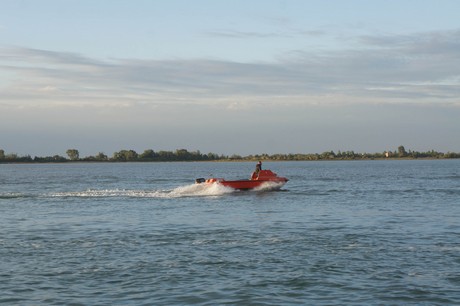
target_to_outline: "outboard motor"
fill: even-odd
[[[195,181],[197,184],[203,183],[207,180],[204,178],[197,178]]]

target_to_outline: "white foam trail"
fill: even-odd
[[[193,184],[175,188],[168,194],[172,197],[195,196],[218,196],[230,193],[235,192],[235,190],[217,183],[211,184]]]
[[[96,190],[90,189],[85,191],[69,192],[63,192],[48,194],[52,197],[126,197],[139,198],[169,198],[192,197],[214,196],[218,196],[234,192],[236,190],[217,184],[192,184],[190,185],[182,186],[169,190],[155,190],[151,191],[145,190],[126,190],[122,189],[104,190]]]
[[[255,191],[265,191],[278,190],[286,183],[282,182],[265,182],[261,185],[253,189]]]

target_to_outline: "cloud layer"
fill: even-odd
[[[240,138],[241,145],[251,151],[231,150],[231,146],[220,146],[225,153],[258,153],[260,146],[250,148],[253,138],[265,135],[265,151],[309,151],[305,145],[292,145],[279,141],[278,149],[273,149],[270,139],[283,137],[283,130],[296,139],[308,130],[325,130],[313,143],[322,149],[331,148],[331,143],[340,141],[340,137],[332,137],[330,141],[323,140],[346,124],[349,133],[357,133],[360,123],[364,126],[376,122],[376,131],[388,124],[397,125],[391,110],[400,107],[419,116],[415,123],[417,127],[442,124],[446,112],[458,114],[460,103],[460,29],[441,32],[418,33],[407,35],[384,35],[349,37],[354,48],[338,50],[292,50],[280,55],[278,61],[245,63],[222,60],[194,59],[145,60],[137,59],[97,59],[74,53],[18,47],[0,47],[0,127],[5,131],[21,131],[25,136],[32,126],[46,134],[55,127],[72,126],[80,128],[73,134],[69,128],[66,135],[88,135],[100,131],[99,137],[114,130],[121,135],[140,135],[132,142],[140,144],[146,134],[138,131],[148,130],[164,148],[168,146],[175,148],[189,144],[190,149],[213,150],[211,142],[222,142],[221,136],[236,137],[249,128],[252,132]],[[264,37],[259,33],[214,33],[214,35]],[[454,118],[447,117],[445,125],[451,130],[459,130]],[[434,117],[421,118],[439,107],[449,110]],[[389,105],[378,114],[370,114],[360,110],[372,111],[380,105]],[[207,133],[208,144],[201,138],[201,146],[195,135]],[[372,139],[377,136],[361,133],[362,137]],[[264,122],[271,122],[270,128],[263,128]],[[446,138],[444,148],[454,140]],[[83,144],[88,142],[88,137],[78,140]],[[362,122],[367,115],[372,122]],[[234,129],[236,121],[242,130]],[[18,125],[18,117],[25,121]]]
[[[1,89],[2,103],[21,105],[33,102],[70,104],[87,102],[91,105],[129,103],[210,103],[214,104],[227,103],[234,106],[234,102],[240,100],[280,101],[285,98],[285,104],[291,101],[309,103],[352,103],[361,99],[383,103],[399,101],[414,103],[455,103],[460,91],[460,30],[442,32],[420,33],[403,36],[367,36],[355,37],[357,48],[337,51],[311,52],[302,50],[285,55],[281,61],[275,62],[247,63],[201,59],[145,60],[124,59],[102,60],[89,58],[79,54],[15,47],[0,48],[0,60],[3,82]]]

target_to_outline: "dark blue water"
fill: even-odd
[[[0,303],[7,305],[207,305],[228,304],[251,305],[345,305],[454,305],[460,301],[460,160],[428,161],[272,162],[266,162],[263,166],[291,179],[280,191],[234,191],[218,186],[206,187],[193,184],[195,178],[212,175],[231,179],[248,177],[256,164],[250,163],[167,163],[0,165]]]

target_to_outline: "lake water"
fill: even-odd
[[[218,186],[206,187],[194,184],[194,179],[211,175],[229,179],[248,178],[256,163],[109,163],[0,165],[0,305],[212,305],[227,304],[250,305],[458,305],[460,298],[460,160],[408,161],[265,162],[263,166],[291,180],[279,191],[234,191]]]

